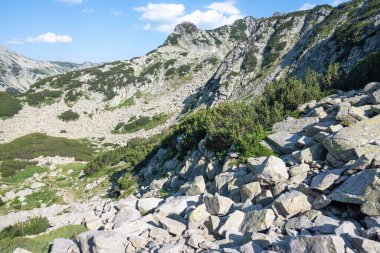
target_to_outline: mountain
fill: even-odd
[[[233,24],[212,30],[202,30],[187,22],[178,25],[175,30],[160,47],[143,56],[129,60],[103,64],[99,66],[46,78],[35,83],[29,91],[20,98],[26,106],[17,115],[0,123],[4,133],[0,134],[1,141],[9,141],[17,137],[33,132],[43,132],[57,136],[76,138],[89,138],[103,142],[125,144],[129,139],[140,136],[150,136],[175,123],[186,113],[195,109],[213,106],[224,101],[242,101],[260,95],[267,84],[282,78],[294,77],[303,78],[309,69],[322,74],[332,66],[341,74],[340,80],[345,80],[370,54],[380,51],[379,14],[379,6],[376,0],[356,0],[340,5],[336,8],[326,5],[318,6],[310,10],[278,15],[268,18],[256,19],[249,17],[237,21]],[[62,113],[73,116],[77,120],[64,121],[59,118]],[[14,125],[21,126],[15,130]]]
[[[0,45],[0,90],[8,90],[22,92],[27,91],[32,84],[39,80],[47,77],[64,73],[75,70],[77,70],[95,66],[95,64],[87,62],[80,64],[65,62],[46,62],[33,60],[10,50],[5,47]]]

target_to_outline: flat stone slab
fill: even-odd
[[[272,130],[274,133],[281,132],[297,133],[306,130],[313,125],[319,122],[319,119],[316,117],[306,117],[304,118],[296,119],[292,118],[287,120],[276,123],[273,125]]]

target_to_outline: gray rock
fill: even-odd
[[[380,104],[380,90],[378,90],[374,91],[371,95],[371,102],[376,105],[379,104]]]
[[[379,89],[380,89],[380,83],[378,82],[370,82],[372,83],[368,83],[363,89],[363,91],[367,93],[371,93]]]
[[[183,214],[188,207],[195,205],[199,202],[199,196],[175,196],[177,197],[172,196],[172,197],[167,198],[164,203],[159,206],[155,211],[162,215],[166,216],[170,214],[175,214],[179,215]]]
[[[225,215],[228,213],[232,206],[233,202],[232,200],[226,197],[218,195],[212,196],[208,196],[208,195],[203,198],[206,208],[207,212],[208,212],[213,215]]]
[[[164,200],[160,198],[143,198],[138,200],[137,205],[138,210],[143,214],[147,213],[157,208],[158,206],[164,202]]]
[[[344,171],[344,169],[336,169],[334,170],[327,170],[323,172],[318,174],[317,176],[313,177],[310,187],[313,189],[321,190],[322,191],[327,189],[332,185],[334,184],[335,180],[337,180]]]
[[[257,196],[261,193],[261,189],[260,184],[259,182],[253,182],[251,183],[243,185],[240,189],[241,201],[241,202],[245,202],[247,200],[251,200]]]
[[[297,175],[307,173],[309,170],[310,172],[310,166],[308,164],[302,163],[303,164],[298,164],[291,167],[290,166],[289,173],[291,177],[292,177]]]
[[[153,227],[149,229],[149,236],[155,239],[166,239],[170,238],[170,237],[169,233],[165,230],[157,227]]]
[[[186,183],[185,185],[181,186],[180,190],[181,190],[186,193],[185,194],[190,196],[194,196],[202,194],[205,190],[206,189],[206,185],[204,181],[203,176],[198,176],[196,177],[195,177],[194,181]]]
[[[82,253],[90,253],[95,252],[99,253],[116,252],[125,252],[126,245],[128,244],[127,238],[124,235],[114,232],[94,231],[90,231],[78,235],[79,245],[80,243],[80,249]]]
[[[272,192],[269,190],[263,190],[260,195],[257,196],[255,202],[257,204],[264,206],[266,206],[273,202],[274,199],[273,196]]]
[[[161,226],[171,234],[176,235],[182,235],[182,234],[186,229],[187,228],[186,225],[176,220],[171,219],[163,216],[157,215],[156,216],[157,220],[160,222]]]
[[[339,105],[339,110],[337,115],[336,118],[342,125],[347,126],[357,123],[357,122],[365,119],[366,118],[361,110],[357,109],[357,108],[352,106],[348,103],[343,103]]]
[[[298,236],[291,239],[289,243],[286,243],[274,246],[274,251],[281,253],[325,253],[329,252],[334,253],[345,253],[344,243],[343,239],[337,236],[333,235],[319,235],[315,236]]]
[[[199,242],[199,247],[203,249],[208,250],[219,249],[219,246],[213,242],[209,241],[205,241],[200,243]]]
[[[324,161],[326,158],[327,151],[323,146],[322,144],[317,144],[315,145],[297,152],[292,153],[292,157],[299,163],[310,163],[314,161]]]
[[[292,118],[287,120],[276,123],[273,125],[272,130],[274,133],[281,132],[297,133],[303,131],[307,130],[307,128],[317,123],[318,123],[319,119],[316,117],[306,117],[304,118],[296,119]]]
[[[205,203],[198,206],[189,214],[188,221],[188,225],[190,229],[195,229],[204,224],[205,221],[209,218],[210,214],[207,212]]]
[[[285,181],[289,178],[288,171],[288,170],[284,162],[279,158],[272,156],[271,156],[266,159],[264,163],[258,167],[255,175],[260,184],[265,185],[270,185]]]
[[[285,154],[289,154],[297,150],[296,144],[300,138],[300,136],[296,134],[292,134],[288,132],[277,132],[275,133],[270,135],[265,139],[274,145]]]
[[[21,248],[17,248],[12,252],[15,253],[32,253],[32,252]]]
[[[264,209],[262,210],[254,211],[246,213],[243,221],[240,228],[242,232],[259,232],[267,229],[271,227],[276,217],[276,216],[272,209]]]
[[[121,224],[136,220],[142,217],[140,211],[130,207],[124,207],[117,212],[112,222],[116,224],[115,225],[114,227],[116,228],[121,226]]]
[[[295,145],[297,149],[300,149],[309,147],[315,145],[316,143],[313,138],[305,136],[302,136],[297,142]]]
[[[190,237],[187,242],[188,245],[196,249],[199,248],[201,243],[205,241],[206,241],[206,240],[203,235],[197,233],[193,233]]]
[[[317,209],[321,209],[327,206],[332,202],[331,199],[326,196],[327,195],[322,194],[319,196],[313,201],[312,206],[313,208]]]
[[[255,243],[253,242],[249,242],[245,244],[240,247],[240,252],[243,253],[261,253],[263,251],[261,247]]]
[[[299,213],[307,211],[311,209],[311,205],[308,200],[307,196],[301,192],[294,190],[290,191],[281,195],[276,199],[275,200],[272,205],[275,211],[280,215],[287,218],[291,217]]]
[[[261,166],[264,163],[267,158],[268,157],[261,156],[263,157],[251,157],[247,159],[247,163],[248,167],[249,168],[251,172],[256,173],[257,168]]]
[[[240,227],[242,224],[245,218],[245,213],[237,210],[237,211],[234,212],[230,214],[224,224],[219,228],[218,233],[220,235],[224,236],[226,232],[227,231],[231,232],[231,231],[235,232],[239,232],[240,231]]]
[[[364,218],[367,229],[369,229],[375,227],[380,227],[380,216],[377,216],[371,217],[368,216]]]
[[[314,220],[314,224],[312,228],[310,228],[311,230],[316,231],[323,234],[330,234],[334,233],[335,229],[340,225],[340,221],[337,219],[332,218],[324,215],[320,215]]]
[[[292,229],[300,230],[302,229],[311,227],[313,224],[309,219],[307,216],[303,215],[301,216],[289,219],[286,223],[285,226],[285,228]]]
[[[355,124],[349,127],[344,128],[331,138],[324,141],[323,144],[331,154],[336,158],[340,160],[345,161],[355,160],[359,158],[354,149],[363,148],[362,152],[365,154],[370,154],[374,156],[380,154],[380,150],[374,149],[370,149],[366,152],[365,148],[371,144],[374,140],[379,139],[380,133],[380,128],[378,127],[380,124],[380,115],[367,120],[362,121]],[[377,153],[372,153],[375,151]]]
[[[378,242],[360,237],[354,236],[350,236],[350,240],[354,247],[355,248],[361,253],[380,253],[380,242]]]

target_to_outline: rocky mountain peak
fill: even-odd
[[[191,34],[197,32],[199,30],[196,26],[196,25],[188,21],[185,21],[179,24],[175,27],[174,32],[175,33],[182,35],[187,34]]]

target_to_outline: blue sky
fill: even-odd
[[[257,18],[271,16],[275,11],[288,12],[310,8],[318,4],[326,4],[337,5],[344,0],[292,0],[288,1],[274,0],[143,0],[0,0],[1,13],[0,18],[0,44],[31,58],[41,60],[53,60],[79,62],[88,61],[99,62],[126,59],[142,55],[162,44],[175,25],[182,21],[191,21],[201,28],[209,29],[228,24],[241,17],[252,16]]]

